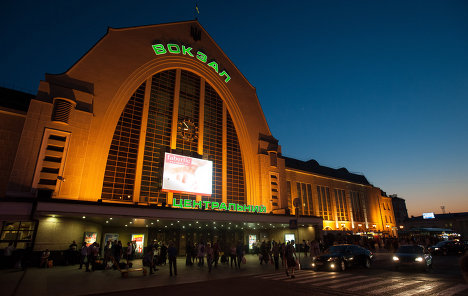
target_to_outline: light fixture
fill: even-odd
[[[108,219],[112,220],[114,218],[111,217]]]
[[[83,219],[87,218],[85,217],[87,216],[82,216]]]
[[[129,225],[125,224],[125,228],[126,227]]]

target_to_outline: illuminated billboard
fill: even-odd
[[[211,161],[168,153],[166,151],[165,156],[163,178],[162,191],[188,193],[202,195],[212,195],[212,173],[213,163]]]
[[[434,219],[435,217],[434,213],[433,212],[431,213],[423,213],[423,219]]]

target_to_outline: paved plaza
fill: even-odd
[[[169,265],[158,266],[158,271],[151,275],[143,276],[142,272],[131,272],[127,278],[123,278],[118,270],[100,270],[93,272],[86,272],[78,269],[79,265],[69,266],[58,266],[46,269],[42,268],[29,268],[25,271],[17,270],[1,270],[0,285],[2,289],[2,295],[22,296],[45,295],[55,296],[68,295],[85,295],[147,288],[170,285],[175,285],[236,277],[263,273],[274,272],[274,266],[270,264],[260,265],[257,255],[246,255],[247,263],[241,265],[241,269],[235,269],[226,264],[220,264],[209,273],[206,263],[203,267],[185,265],[185,257],[178,257],[177,263],[178,275],[169,277]],[[141,267],[141,260],[133,260],[135,268]],[[281,268],[279,272],[285,272]]]

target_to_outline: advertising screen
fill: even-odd
[[[256,235],[249,235],[249,250],[252,250],[256,241],[257,240]]]
[[[163,175],[162,191],[189,193],[203,195],[212,195],[212,170],[213,166],[212,161],[199,159],[169,153],[165,153],[165,157]]]
[[[132,234],[132,238],[131,239],[133,243],[134,241],[136,245],[135,252],[136,253],[143,253],[144,241],[144,234]]]
[[[423,219],[431,219],[435,218],[433,211],[432,213],[423,213]]]

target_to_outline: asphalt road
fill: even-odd
[[[227,279],[206,281],[188,284],[182,284],[117,292],[98,295],[136,295],[140,296],[151,295],[218,295],[223,296],[234,295],[238,296],[249,295],[355,295],[410,296],[455,296],[468,295],[468,283],[464,282],[458,265],[459,257],[454,256],[434,257],[434,269],[428,272],[410,269],[394,271],[391,263],[391,254],[380,254],[370,269],[361,267],[349,269],[344,272],[336,272],[304,270],[298,271],[294,279],[287,277],[283,271],[265,273],[252,276],[235,277]]]

